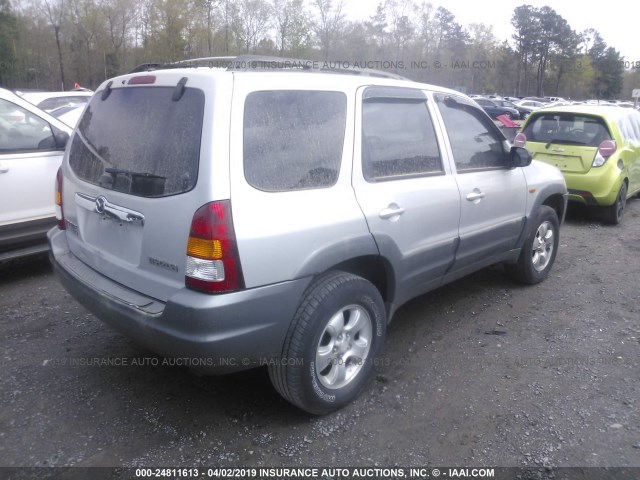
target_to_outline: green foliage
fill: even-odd
[[[543,96],[546,93],[557,95],[563,77],[577,57],[580,38],[576,32],[572,30],[567,21],[550,7],[546,6],[538,8],[526,4],[515,9],[511,22],[515,32],[512,38],[515,42],[514,49],[518,56],[516,94]]]
[[[603,39],[596,33],[593,46],[587,52],[595,71],[592,90],[595,97],[601,99],[609,99],[616,98],[621,93],[623,82],[624,69],[622,56],[613,47],[607,47]]]
[[[0,86],[7,86],[11,87],[17,72],[15,49],[15,41],[18,36],[18,19],[12,10],[9,0],[0,0]]]
[[[513,35],[507,40],[496,38],[491,28],[478,24],[463,26],[447,8],[420,0],[380,0],[371,16],[363,21],[348,21],[344,10],[345,0],[139,0],[36,0],[21,2],[19,10],[12,10],[8,0],[0,1],[0,85],[24,88],[59,89],[65,80],[67,88],[75,83],[94,88],[107,78],[124,73],[143,63],[170,62],[184,59],[250,53],[337,61],[396,72],[415,80],[448,86],[469,93],[500,93],[506,95],[554,95],[576,98],[595,96],[614,97],[622,90],[623,72],[619,53],[607,45],[597,32],[591,29],[578,36],[563,17],[549,7],[518,6],[512,16]]]
[[[302,0],[273,0],[274,25],[276,30],[276,42],[278,53],[282,56],[288,54],[294,57],[301,57],[308,54],[312,45],[312,38],[310,21],[309,16],[305,10],[304,5]]]
[[[622,96],[626,98],[631,96],[633,89],[640,89],[640,65],[635,62],[625,71],[623,79]]]

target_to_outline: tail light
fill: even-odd
[[[231,205],[229,200],[207,203],[199,208],[194,215],[191,226],[187,249],[187,255],[185,284],[189,288],[209,293],[217,293],[228,292],[244,288],[244,283],[233,224],[231,212]]]
[[[527,141],[526,136],[524,133],[519,133],[515,136],[514,141],[514,146],[519,147],[524,147]]]
[[[56,177],[55,190],[55,213],[57,221],[58,227],[63,230],[66,229],[66,225],[64,217],[63,200],[63,180],[62,167],[59,167]]]
[[[617,149],[617,143],[613,140],[604,140],[599,146],[593,161],[592,167],[599,167],[603,165],[606,161]]]

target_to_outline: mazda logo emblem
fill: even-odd
[[[97,213],[103,214],[104,213],[107,202],[106,198],[103,196],[101,196],[95,199],[95,209]]]

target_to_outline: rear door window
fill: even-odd
[[[274,192],[331,187],[337,180],[342,156],[346,121],[346,96],[343,92],[282,90],[254,92],[248,95],[245,102],[243,151],[245,176],[248,183],[259,190]]]
[[[186,192],[194,188],[197,179],[204,107],[204,94],[200,89],[186,88],[181,98],[177,101],[171,100],[175,87],[132,87],[115,89],[103,101],[101,92],[92,98],[79,123],[70,148],[69,163],[74,173],[84,181],[108,189],[144,197],[162,197]]]
[[[414,101],[402,99],[370,98],[363,101],[362,150],[362,168],[365,179],[370,182],[444,173],[439,149],[433,124],[425,101]]]
[[[523,131],[528,141],[572,145],[598,147],[602,141],[611,139],[610,133],[603,120],[598,117],[571,113],[546,113],[536,115]]]

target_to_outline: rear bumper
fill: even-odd
[[[620,169],[615,165],[596,168],[591,168],[589,172],[585,174],[563,172],[569,192],[569,200],[590,205],[608,206],[614,203],[623,181],[623,176]]]
[[[65,232],[55,228],[49,231],[50,258],[55,270],[66,290],[86,308],[100,319],[139,344],[161,355],[181,359],[179,364],[212,374],[221,374],[260,366],[281,355],[284,339],[301,298],[311,279],[307,278],[222,295],[207,295],[184,288],[175,293],[166,303],[140,294],[113,281],[84,264],[69,251]]]

